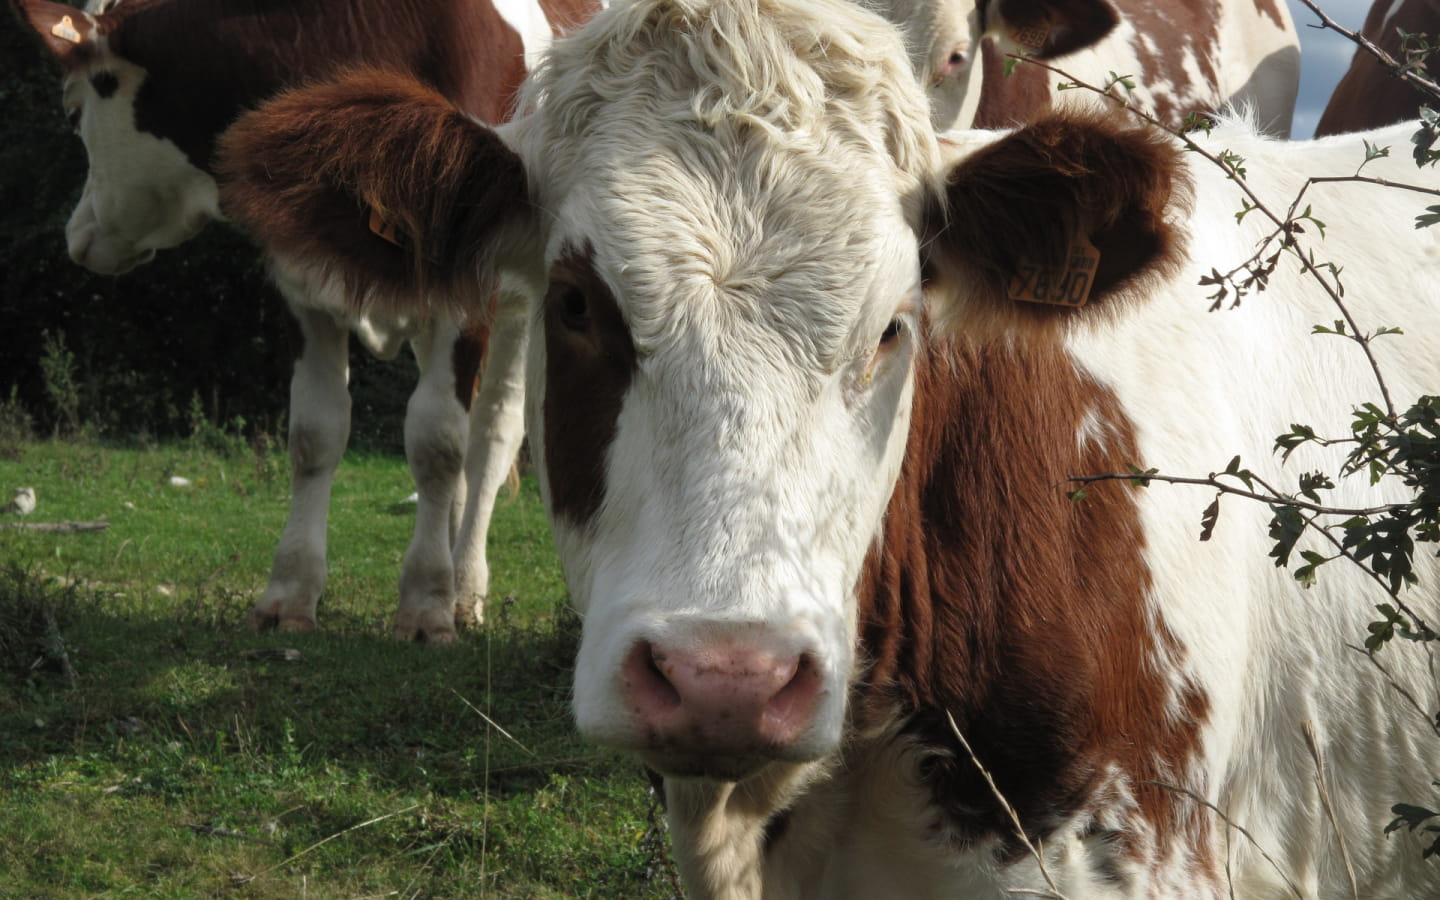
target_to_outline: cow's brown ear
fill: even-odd
[[[1058,317],[1094,314],[1139,281],[1167,274],[1181,261],[1183,245],[1172,221],[1175,206],[1189,201],[1178,149],[1167,132],[1135,126],[1105,114],[1057,114],[988,143],[954,164],[927,215],[926,263],[930,294],[940,321],[961,317],[965,328],[1003,328],[1026,322],[1048,322]]]
[[[12,5],[21,20],[27,22],[64,67],[71,68],[93,57],[97,50],[97,38],[101,31],[95,17],[75,7],[46,0],[12,0]]]
[[[986,31],[1000,36],[1005,51],[1021,53],[1043,59],[1055,58],[1096,44],[1113,30],[1120,21],[1119,13],[1108,0],[994,0],[986,14]]]
[[[404,74],[361,68],[335,79],[286,92],[241,117],[221,138],[218,164],[224,212],[255,236],[282,268],[300,267],[341,278],[349,299],[357,305],[378,302],[404,312],[423,312],[432,302],[482,303],[489,294],[479,282],[493,274],[496,255],[526,216],[528,201],[524,165],[494,131],[461,113],[443,97]]]

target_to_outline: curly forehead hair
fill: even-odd
[[[574,169],[556,144],[593,137],[600,121],[610,134],[651,135],[671,123],[692,135],[705,132],[724,142],[761,139],[788,148],[829,140],[861,145],[889,161],[906,187],[914,186],[934,169],[935,149],[924,91],[914,78],[900,36],[889,23],[853,3],[834,0],[620,0],[571,37],[558,43],[532,76],[522,107],[544,110],[533,136],[556,173]],[[637,130],[618,126],[630,118]]]

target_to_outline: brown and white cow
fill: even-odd
[[[1371,53],[1362,47],[1357,47],[1349,67],[1338,83],[1317,124],[1315,134],[1321,136],[1365,130],[1415,118],[1427,98],[1421,91],[1399,79]],[[1376,0],[1370,8],[1360,33],[1400,63],[1406,62],[1404,44],[1400,32],[1426,36],[1431,44],[1440,39],[1440,0]]]
[[[918,76],[929,86],[932,120],[937,129],[1008,127],[1029,121],[1062,101],[1093,101],[1086,92],[1060,90],[1064,77],[1036,66],[1020,65],[1009,78],[1004,75],[1006,54],[1031,56],[1050,62],[1073,77],[1104,87],[1115,74],[1134,79],[1133,101],[1172,127],[1180,127],[1191,113],[1213,113],[1226,108],[1245,109],[1267,134],[1289,136],[1300,73],[1300,43],[1284,0],[1031,0],[862,0],[868,6],[900,26]]]
[[[1383,594],[1357,568],[1334,562],[1308,591],[1269,558],[1268,508],[1231,501],[1210,541],[1196,540],[1205,487],[1097,485],[1076,502],[1068,477],[1149,467],[1184,475],[1218,470],[1233,456],[1277,486],[1315,469],[1336,473],[1346,449],[1310,445],[1282,460],[1272,441],[1294,421],[1338,432],[1378,389],[1364,356],[1347,341],[1309,334],[1337,313],[1294,263],[1275,269],[1267,292],[1217,313],[1199,277],[1248,259],[1266,228],[1224,174],[1165,134],[1094,115],[1055,114],[1011,133],[967,132],[940,144],[894,29],[860,9],[830,0],[632,0],[616,4],[550,52],[529,80],[527,115],[493,130],[463,115],[426,87],[373,70],[287,94],[242,119],[225,137],[226,209],[267,241],[292,247],[297,277],[330,271],[398,297],[411,285],[506,271],[545,283],[527,375],[527,427],[582,633],[573,708],[584,735],[633,752],[663,775],[674,848],[692,898],[1004,897],[1058,893],[1069,898],[1350,897],[1346,854],[1362,898],[1440,896],[1440,875],[1414,837],[1381,835],[1394,801],[1427,796],[1440,751],[1425,719],[1440,701],[1422,646],[1385,648],[1386,675],[1353,650]],[[1440,390],[1440,236],[1412,226],[1423,196],[1330,182],[1305,197],[1329,224],[1315,253],[1340,265],[1362,328],[1405,327],[1372,346],[1397,398]],[[1308,176],[1351,174],[1365,155],[1361,139],[1282,144],[1222,123],[1203,145],[1239,156],[1264,202],[1283,210]],[[1401,484],[1347,479],[1325,497],[1338,506],[1369,506],[1410,496]],[[360,202],[388,210],[404,238],[398,247],[371,237],[353,211]],[[1427,557],[1409,603],[1435,622],[1434,563]],[[1366,174],[1437,185],[1395,153]],[[1011,804],[1035,852],[1026,850],[978,765]],[[1031,304],[1058,283],[1075,305]],[[1382,146],[1408,140],[1401,127],[1365,136]]]
[[[63,66],[65,110],[87,148],[90,167],[84,190],[66,228],[72,259],[101,274],[120,274],[195,235],[207,222],[222,218],[213,166],[216,139],[240,113],[286,87],[326,76],[342,65],[366,63],[412,73],[479,119],[496,124],[508,117],[529,56],[598,7],[596,0],[391,0],[306,0],[261,6],[236,0],[118,0],[86,12],[44,0],[18,0],[21,15],[31,23]],[[348,307],[338,286],[322,282],[297,286],[276,266],[277,281],[302,335],[291,382],[289,438],[293,499],[266,589],[253,606],[252,625],[312,629],[326,576],[326,526],[331,486],[349,435],[348,338],[353,333],[371,353],[388,360],[409,342],[421,373],[407,408],[404,444],[418,490],[417,524],[402,569],[394,630],[399,637],[453,641],[456,620],[480,620],[490,577],[484,547],[496,493],[507,476],[523,435],[524,300],[502,290],[480,390],[474,394],[489,313],[473,301],[469,319],[456,318],[448,308],[424,317],[373,307]],[[271,247],[270,257],[283,260],[287,248]]]

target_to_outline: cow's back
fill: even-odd
[[[1425,96],[1416,88],[1399,79],[1388,67],[1363,47],[1357,47],[1349,67],[1338,83],[1317,124],[1315,134],[1321,136],[1365,130],[1416,117]],[[1363,36],[1401,63],[1406,62],[1400,30],[1413,34],[1427,35],[1431,43],[1440,37],[1440,3],[1435,0],[1375,0],[1368,13],[1362,31]]]

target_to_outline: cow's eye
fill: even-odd
[[[583,292],[574,286],[565,286],[560,289],[555,299],[557,311],[561,325],[569,330],[578,332],[588,330],[591,322],[588,302]]]
[[[81,117],[81,107],[76,107],[66,111],[66,118],[72,130],[78,132],[79,125]]]
[[[904,331],[904,323],[901,318],[897,317],[892,319],[882,333],[879,343],[881,347],[889,346],[897,340]]]

